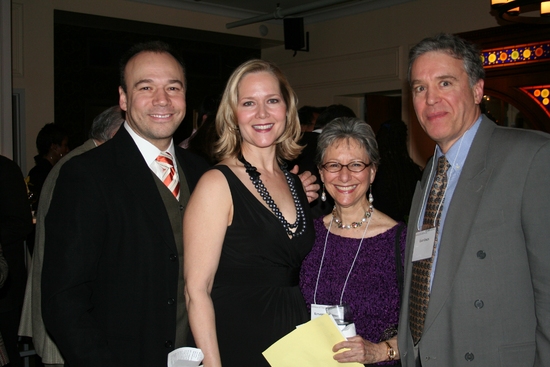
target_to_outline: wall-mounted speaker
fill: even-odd
[[[284,18],[284,35],[285,49],[295,50],[300,50],[305,47],[304,28],[304,23],[303,18]]]

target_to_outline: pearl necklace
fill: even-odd
[[[361,221],[356,222],[352,222],[352,223],[348,225],[344,225],[340,219],[336,217],[336,206],[333,208],[332,215],[333,218],[335,223],[337,224],[337,228],[342,229],[353,229],[361,227],[363,223],[367,221],[371,216],[374,210],[373,206],[369,204],[369,207]]]
[[[262,198],[267,204],[271,210],[282,224],[289,238],[301,236],[305,231],[306,227],[305,215],[295,187],[294,182],[287,169],[287,165],[283,162],[280,167],[284,174],[294,201],[296,212],[296,222],[292,224],[288,223],[265,187],[260,178],[260,174],[257,170],[257,168],[253,166],[241,155],[238,159],[244,166],[255,188]],[[296,229],[295,233],[291,229]],[[301,227],[299,223],[303,223]]]

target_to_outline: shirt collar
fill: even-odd
[[[155,146],[151,143],[140,136],[132,129],[125,120],[124,126],[134,141],[141,153],[148,166],[150,166],[157,158],[161,151]],[[173,157],[174,167],[177,168],[177,160],[175,154],[175,148],[172,139],[167,150]]]
[[[482,119],[481,114],[476,121],[450,148],[445,155],[447,160],[451,165],[451,169],[457,173],[461,171],[466,159],[474,138],[480,125]],[[443,154],[439,146],[436,146],[436,152],[434,162],[436,162]]]

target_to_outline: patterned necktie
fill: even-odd
[[[160,178],[169,190],[171,191],[175,198],[179,200],[180,186],[179,181],[173,164],[172,155],[168,152],[161,152],[156,159],[157,163],[163,168],[163,172]]]
[[[411,287],[409,305],[409,312],[410,328],[415,346],[419,341],[422,335],[427,310],[429,301],[430,289],[431,271],[438,239],[438,234],[440,218],[443,207],[443,201],[447,183],[447,171],[451,166],[444,156],[441,156],[438,161],[437,171],[427,202],[422,229],[436,228],[432,257],[413,262]]]

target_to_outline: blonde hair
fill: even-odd
[[[286,127],[283,133],[275,142],[277,159],[281,161],[282,159],[291,160],[298,156],[302,148],[297,142],[301,134],[300,124],[297,112],[297,106],[298,100],[296,94],[290,85],[286,77],[280,69],[274,64],[270,62],[257,59],[253,59],[244,63],[237,68],[230,77],[225,88],[216,117],[216,128],[219,138],[214,148],[214,155],[219,160],[237,157],[241,154],[241,145],[242,139],[239,131],[237,118],[236,114],[238,102],[238,90],[240,83],[245,76],[252,73],[267,72],[274,76],[278,81],[281,94],[285,102],[287,111]]]

